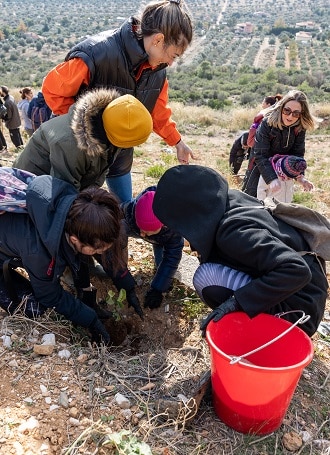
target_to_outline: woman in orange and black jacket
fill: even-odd
[[[121,94],[130,94],[138,98],[152,114],[154,132],[161,136],[168,145],[176,147],[178,160],[183,164],[188,164],[193,154],[189,146],[184,143],[171,116],[171,111],[167,105],[168,99],[168,82],[166,76],[166,68],[172,65],[176,58],[181,57],[192,40],[192,25],[190,16],[183,0],[162,0],[155,3],[151,3],[145,7],[140,18],[131,16],[118,30],[104,32],[86,39],[72,48],[63,62],[50,71],[43,82],[42,91],[47,103],[56,115],[65,114],[78,95],[83,92],[99,86],[116,89]],[[122,202],[132,199],[131,169],[133,160],[133,148],[124,150],[119,150],[116,161],[112,166],[107,178],[107,186],[114,191]]]

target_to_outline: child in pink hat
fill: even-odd
[[[144,190],[131,200],[121,204],[121,208],[124,216],[127,236],[130,237],[141,238],[152,245],[154,254],[155,268],[154,276],[150,278],[150,286],[144,297],[144,307],[151,309],[157,308],[162,304],[163,298],[163,293],[166,293],[172,285],[173,279],[179,265],[182,255],[184,240],[181,235],[164,225],[155,215],[153,209],[153,204],[156,188],[156,186],[150,186]],[[124,280],[128,280],[131,275],[127,268]]]
[[[279,191],[273,192],[265,181],[262,176],[260,176],[257,189],[257,198],[263,200],[267,197],[274,197],[279,201],[288,203],[292,202],[294,190],[294,182],[297,182],[309,191],[313,190],[313,184],[304,177],[304,172],[307,166],[307,164],[304,158],[292,155],[283,155],[277,154],[270,158],[270,161],[276,174],[281,186]]]

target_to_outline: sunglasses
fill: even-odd
[[[289,108],[288,107],[284,107],[282,111],[285,114],[283,115],[287,115],[287,116],[291,115],[295,118],[300,118],[301,114],[301,111],[293,111]]]

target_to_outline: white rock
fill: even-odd
[[[106,389],[103,387],[96,387],[94,390],[94,391],[96,394],[100,394],[106,392]]]
[[[54,404],[49,407],[49,411],[51,411],[51,412],[55,410],[59,409],[59,405],[56,405]]]
[[[72,417],[69,418],[69,423],[74,426],[78,426],[80,425],[80,421],[79,420]]]
[[[316,439],[312,442],[317,446],[323,450],[330,448],[330,440],[322,439]]]
[[[48,396],[49,394],[47,387],[42,384],[40,384],[40,389],[43,396]]]
[[[5,335],[1,337],[3,341],[3,346],[7,348],[10,348],[12,344],[11,337],[7,335]]]
[[[63,408],[68,408],[69,404],[68,396],[66,392],[60,392],[59,401],[60,406],[65,407]]]
[[[62,350],[58,352],[58,356],[62,359],[69,359],[71,356],[71,352],[65,349],[63,350]]]
[[[132,413],[130,409],[123,409],[122,408],[121,413],[124,417],[126,420],[130,420],[132,416]]]
[[[35,417],[31,416],[30,418],[25,421],[22,422],[18,428],[18,432],[21,433],[32,430],[38,427],[39,426],[39,422],[38,421]]]
[[[43,336],[41,340],[41,344],[46,345],[51,345],[55,346],[56,342],[55,341],[55,335],[52,333],[48,333],[44,335]]]
[[[307,431],[301,431],[300,434],[304,443],[305,443],[309,440],[311,439],[311,434]]]
[[[15,360],[11,360],[8,364],[9,366],[13,368],[17,368],[19,366],[17,360],[13,359]]]
[[[131,404],[129,400],[124,396],[120,393],[117,393],[114,398],[116,402],[121,409],[129,409],[131,406]]]
[[[51,397],[47,396],[46,398],[45,396],[45,400],[46,404],[49,404],[50,405],[52,401]]]

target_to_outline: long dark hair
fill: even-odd
[[[277,94],[274,96],[268,96],[264,98],[264,102],[272,106],[273,105],[277,102],[281,100],[283,96],[281,94]]]
[[[122,214],[120,209],[118,200],[114,194],[98,187],[89,187],[80,192],[69,210],[65,225],[65,232],[69,235],[73,235],[77,237],[81,243],[92,247],[96,249],[108,244],[112,244],[111,248],[112,266],[114,270],[121,268],[125,265],[122,255],[122,229],[121,224]],[[102,255],[102,258],[106,255]]]

